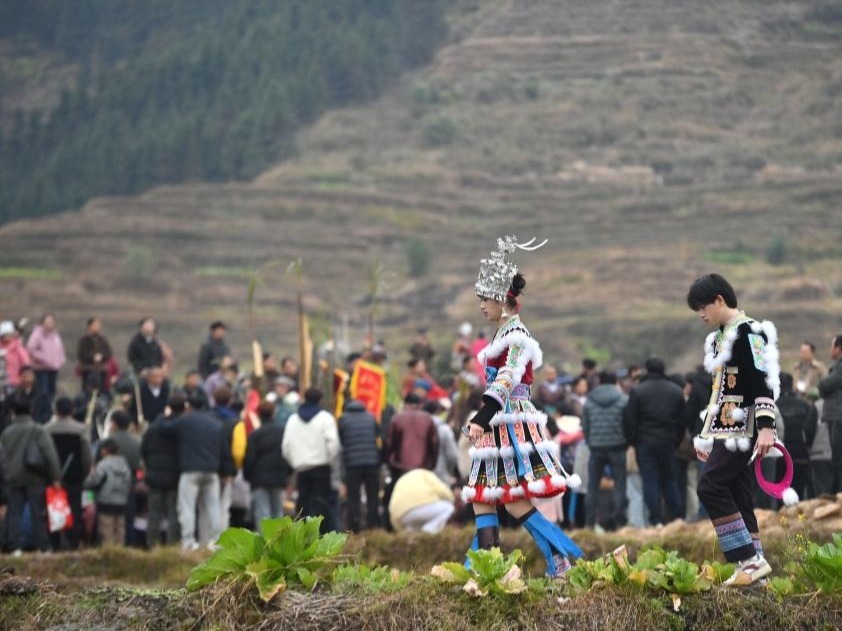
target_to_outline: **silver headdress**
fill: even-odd
[[[547,239],[534,246],[535,238],[527,242],[518,244],[516,236],[506,236],[497,240],[497,251],[491,253],[490,258],[482,259],[475,289],[477,295],[483,297],[500,301],[504,301],[511,286],[512,280],[518,271],[518,267],[510,256],[517,249],[528,251],[535,251],[547,243]]]

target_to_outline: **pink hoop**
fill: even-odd
[[[770,482],[763,477],[761,463],[762,459],[758,457],[755,461],[755,473],[758,484],[765,493],[777,499],[782,499],[785,491],[790,488],[794,474],[794,468],[792,459],[789,453],[783,444],[779,442],[775,442],[772,448],[776,448],[782,453],[786,466],[786,470],[782,479],[780,482]]]

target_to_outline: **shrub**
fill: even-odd
[[[447,145],[453,142],[457,135],[458,129],[456,123],[450,118],[446,116],[441,115],[428,119],[424,124],[422,130],[422,138],[424,146],[431,148],[439,147]]]
[[[780,265],[784,263],[787,257],[786,241],[782,235],[777,235],[770,244],[766,252],[766,261],[771,265]]]
[[[406,248],[406,253],[409,266],[409,274],[414,278],[420,278],[426,275],[429,270],[432,260],[432,254],[426,242],[420,238],[416,237],[409,242]]]
[[[467,554],[471,565],[470,570],[460,563],[448,562],[432,568],[431,575],[446,582],[462,583],[464,592],[474,597],[483,597],[489,594],[499,597],[522,593],[529,587],[523,580],[521,571],[517,564],[524,558],[520,550],[514,550],[510,555],[504,555],[498,547],[490,550],[469,550]]]

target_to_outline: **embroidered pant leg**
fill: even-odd
[[[700,478],[697,490],[698,496],[710,517],[727,560],[732,563],[745,560],[755,555],[755,549],[750,533],[758,533],[757,522],[753,511],[751,478],[754,469],[748,466],[749,452],[729,452],[721,441],[716,441]]]

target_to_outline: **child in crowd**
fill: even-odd
[[[109,437],[101,443],[100,449],[102,457],[85,481],[85,488],[96,490],[97,527],[102,545],[124,545],[126,513],[132,477],[127,461],[119,452],[118,443]]]

